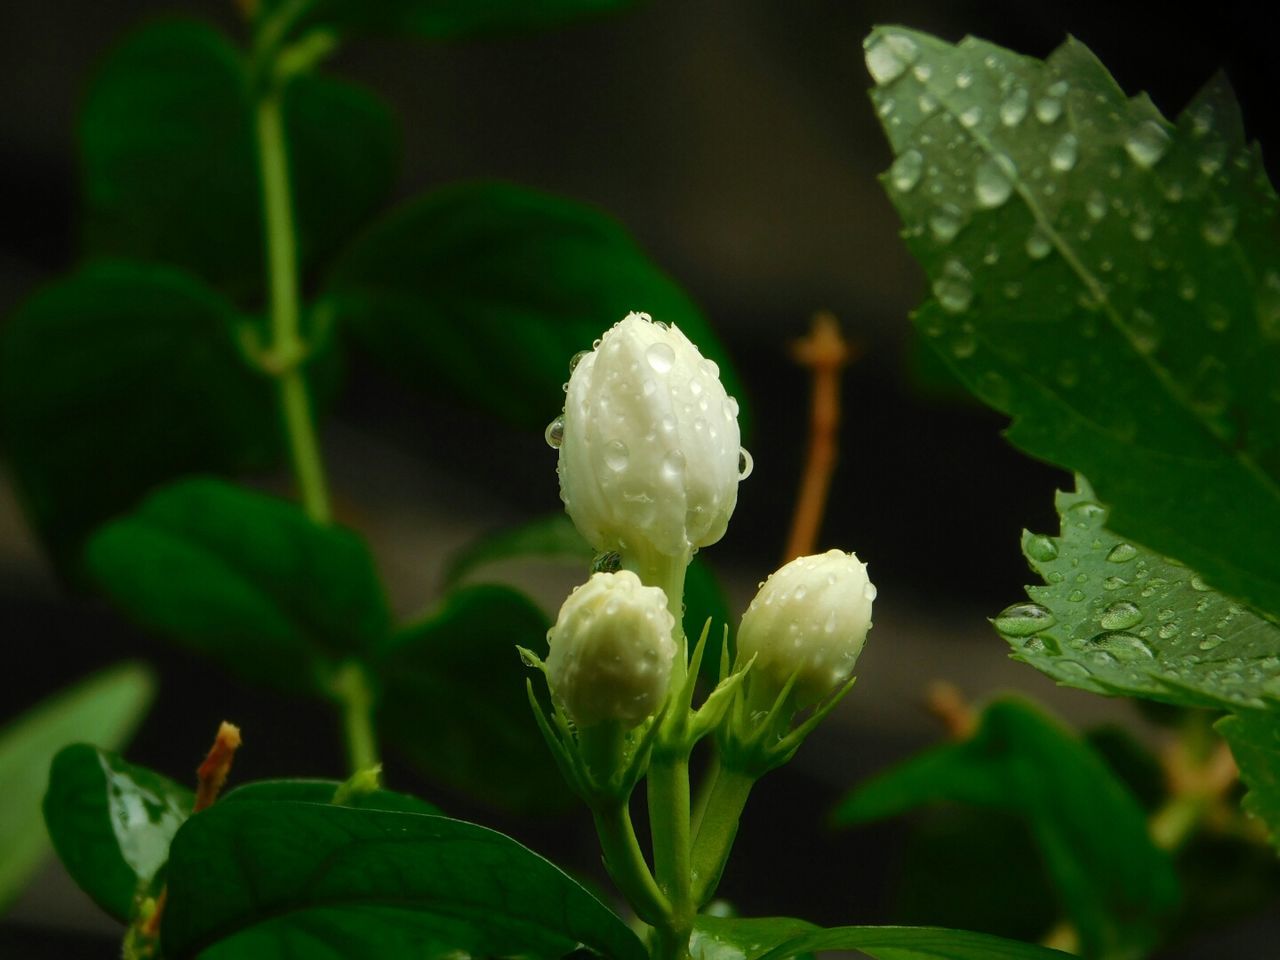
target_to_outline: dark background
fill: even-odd
[[[841,789],[938,734],[916,704],[927,680],[945,675],[976,697],[1016,684],[1080,723],[1134,716],[1127,706],[1054,688],[1031,669],[1011,664],[983,618],[1019,597],[1026,570],[1017,547],[1020,528],[1053,530],[1052,492],[1070,479],[1013,451],[1000,437],[1001,419],[966,402],[921,390],[913,379],[907,313],[923,294],[922,278],[897,237],[898,222],[875,177],[890,157],[869,104],[860,43],[872,24],[897,22],[957,40],[967,32],[1040,57],[1072,33],[1100,56],[1127,92],[1147,91],[1166,114],[1175,113],[1216,69],[1225,68],[1240,96],[1248,129],[1276,156],[1280,145],[1271,99],[1280,85],[1264,3],[1224,3],[1148,12],[1115,4],[1052,2],[855,2],[840,0],[655,0],[630,13],[548,33],[439,46],[400,40],[364,40],[345,48],[327,69],[371,86],[395,105],[403,127],[402,199],[458,177],[499,176],[592,202],[615,214],[705,309],[741,370],[755,411],[754,474],[742,487],[738,516],[724,541],[706,552],[738,608],[778,561],[805,441],[807,381],[783,351],[818,307],[832,310],[867,350],[847,376],[841,459],[821,546],[842,546],[869,560],[881,599],[857,694],[792,767],[761,785],[723,889],[745,911],[799,915],[822,922],[884,922],[899,827],[830,836],[820,825]],[[358,362],[324,435],[340,515],[370,537],[401,613],[430,602],[442,558],[474,534],[558,508],[552,455],[537,434],[515,432],[386,381]],[[7,481],[0,481],[0,624],[8,654],[0,683],[0,720],[99,665],[134,656],[155,663],[165,685],[129,756],[178,776],[195,765],[219,719],[235,719],[247,733],[235,777],[341,774],[336,724],[322,707],[236,686],[213,668],[138,634],[91,599],[73,596],[54,579],[24,525]],[[206,17],[234,34],[239,28],[231,2],[49,1],[5,4],[0,45],[0,312],[75,262],[78,213],[75,117],[91,69],[122,32],[143,18],[175,12]],[[56,871],[50,870],[0,929],[0,956],[111,956],[110,929]],[[535,847],[591,872],[597,860],[584,818],[541,824],[499,817],[455,799],[447,808],[506,828]],[[1248,928],[1168,957],[1261,956]],[[428,792],[410,774],[389,757],[392,785]],[[83,941],[51,939],[43,924],[87,931]],[[1254,937],[1280,934],[1275,921],[1252,925]]]

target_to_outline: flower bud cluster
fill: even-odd
[[[644,586],[634,572],[624,570],[616,573],[596,573],[565,600],[554,627],[548,633],[549,653],[545,668],[551,692],[568,715],[581,728],[612,720],[631,728],[658,711],[665,700],[677,647],[671,634],[675,623],[662,588]]]
[[[648,314],[632,313],[608,330],[591,351],[579,356],[571,371],[563,415],[548,428],[548,441],[559,447],[558,470],[562,501],[582,536],[598,550],[651,554],[686,559],[693,550],[720,540],[736,504],[739,480],[749,472],[750,458],[740,447],[737,404],[721,385],[717,364],[705,358],[677,327],[652,321]]]

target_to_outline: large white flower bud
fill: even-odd
[[[545,665],[549,688],[573,721],[581,728],[609,720],[633,727],[659,710],[667,694],[676,647],[672,634],[674,623],[663,589],[644,586],[634,572],[624,570],[617,573],[596,573],[565,600],[554,627],[548,632],[549,654]]]
[[[580,533],[598,550],[654,552],[666,557],[687,557],[692,550],[720,540],[736,504],[738,481],[750,471],[750,458],[740,447],[737,402],[726,394],[715,363],[706,359],[678,328],[653,322],[647,314],[632,313],[609,329],[590,352],[580,355],[571,371],[564,414],[548,430],[548,440],[559,447],[558,471],[562,501]]]
[[[797,676],[794,692],[796,706],[802,708],[824,698],[850,677],[871,625],[872,605],[877,591],[868,578],[866,567],[854,554],[832,549],[825,554],[795,558],[767,578],[744,614],[737,639],[738,655],[743,661],[756,657],[747,681],[766,700],[772,700],[793,675]]]

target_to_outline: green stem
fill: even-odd
[[[692,894],[690,855],[690,787],[687,755],[664,755],[655,751],[648,773],[648,805],[654,854],[654,861],[658,884],[669,900],[672,907],[664,929],[678,938],[682,936],[686,947],[696,909]]]
[[[1177,851],[1194,833],[1210,804],[1210,797],[1200,793],[1191,793],[1171,797],[1152,814],[1149,821],[1149,831],[1156,846],[1168,851]]]
[[[721,766],[712,785],[700,822],[691,857],[691,867],[694,880],[694,904],[701,908],[715,893],[735,840],[741,816],[755,781],[750,775]]]
[[[610,875],[640,918],[651,925],[661,925],[670,913],[670,904],[656,883],[642,852],[634,830],[627,803],[623,802],[605,809],[594,809],[593,814],[606,865]]]
[[[332,689],[341,708],[344,737],[347,748],[350,772],[354,775],[379,764],[379,755],[373,720],[375,701],[373,690],[366,670],[360,663],[351,662],[341,667],[334,677]]]
[[[299,288],[295,233],[284,126],[282,89],[272,83],[260,90],[257,108],[257,142],[261,175],[265,241],[270,302],[271,355],[275,358],[280,402],[293,471],[302,503],[309,517],[317,523],[328,523],[332,513],[307,387],[300,364],[306,350],[299,331]]]

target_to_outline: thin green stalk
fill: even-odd
[[[654,853],[654,861],[658,884],[670,901],[672,911],[662,928],[686,945],[696,910],[692,894],[690,854],[690,794],[688,757],[663,755],[655,751],[647,776],[648,804]]]
[[[670,903],[658,886],[643,855],[634,830],[627,804],[623,802],[606,809],[594,809],[593,814],[606,865],[610,875],[640,918],[651,925],[661,925],[670,914]]]
[[[347,748],[350,773],[354,775],[379,764],[379,755],[373,720],[375,701],[374,693],[365,668],[359,663],[349,662],[340,669],[334,677],[332,688],[341,710],[344,738]]]
[[[265,243],[270,304],[271,355],[275,364],[284,428],[287,437],[292,467],[302,503],[309,517],[317,523],[329,523],[331,516],[329,496],[307,386],[300,366],[306,350],[299,331],[299,288],[295,230],[290,188],[282,93],[278,86],[269,83],[258,95],[256,126],[262,189]]]
[[[694,881],[693,894],[695,907],[702,907],[714,894],[735,841],[741,815],[756,779],[747,774],[720,766],[717,771],[701,815],[691,855],[691,868]]]

